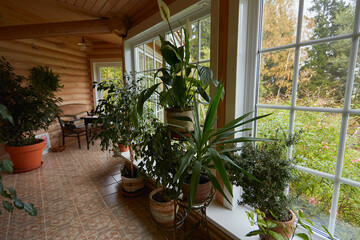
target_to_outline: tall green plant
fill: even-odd
[[[136,147],[137,143],[143,136],[144,132],[151,131],[152,128],[150,119],[154,118],[151,110],[147,108],[143,116],[138,116],[136,109],[139,92],[139,86],[138,82],[143,80],[131,80],[128,76],[126,84],[122,87],[120,87],[114,82],[109,83],[105,82],[98,84],[97,91],[105,91],[108,93],[106,97],[100,100],[96,108],[92,113],[93,114],[99,116],[96,122],[96,126],[102,130],[95,132],[91,140],[93,143],[95,139],[100,139],[102,150],[108,149],[120,143],[125,146],[130,145],[130,159],[132,163],[134,160],[134,148]],[[131,174],[133,177],[133,163],[131,166]]]
[[[139,167],[145,171],[151,178],[155,179],[157,186],[162,188],[163,199],[170,201],[171,198],[175,198],[176,190],[173,181],[175,174],[180,164],[179,160],[182,156],[183,152],[179,147],[179,144],[171,140],[170,131],[169,126],[156,120],[151,123],[154,125],[154,131],[145,133],[141,141],[138,143],[139,147],[138,152],[142,160],[139,164]]]
[[[185,27],[181,27],[184,33],[184,42],[183,44],[173,32],[170,22],[170,11],[164,2],[159,1],[160,12],[164,20],[168,25],[171,32],[173,42],[167,41],[160,35],[159,36],[161,43],[160,51],[166,63],[165,67],[160,68],[154,75],[154,79],[158,78],[162,81],[154,85],[149,88],[144,90],[140,95],[138,107],[138,111],[141,115],[144,103],[155,93],[158,94],[161,105],[168,108],[178,108],[183,110],[186,108],[192,107],[193,100],[196,94],[199,94],[207,101],[211,100],[205,90],[206,90],[212,82],[216,85],[219,83],[213,78],[213,74],[210,68],[203,66],[197,66],[190,63],[190,56],[189,35],[191,32],[191,25],[188,19]],[[161,84],[163,87],[163,91],[159,90]],[[178,43],[183,45],[177,47]],[[199,75],[199,80],[195,77]]]
[[[228,154],[239,149],[232,145],[243,142],[268,140],[263,138],[241,137],[235,137],[235,133],[245,132],[252,129],[246,128],[237,129],[247,124],[268,115],[264,115],[245,120],[251,113],[251,112],[233,120],[221,128],[215,129],[216,113],[223,91],[223,85],[221,82],[217,87],[215,94],[209,105],[206,115],[204,126],[201,126],[200,119],[197,106],[195,107],[194,116],[194,132],[187,131],[190,137],[178,132],[187,142],[184,155],[181,159],[181,164],[174,178],[174,182],[179,181],[180,187],[188,173],[192,172],[189,186],[188,205],[191,209],[198,186],[201,172],[204,172],[209,178],[215,188],[229,201],[224,192],[219,182],[210,169],[215,169],[228,191],[232,196],[232,187],[224,163],[228,163],[238,169],[251,178],[252,176],[248,174],[245,170],[237,165],[228,157]],[[187,121],[193,121],[189,118],[186,118]],[[233,138],[228,138],[233,136]]]
[[[47,67],[40,66],[32,68],[28,79],[14,73],[14,68],[3,57],[0,61],[0,103],[4,105],[11,114],[13,120],[13,124],[6,119],[0,119],[0,138],[5,139],[8,146],[26,146],[36,143],[35,132],[42,130],[47,130],[49,126],[55,119],[58,109],[58,104],[63,100],[53,94],[61,88],[59,75],[54,73]]]

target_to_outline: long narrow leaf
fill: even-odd
[[[232,197],[232,187],[228,176],[224,165],[222,160],[219,154],[215,149],[209,148],[208,150],[209,152],[215,167],[220,178],[223,182],[225,186],[228,190]]]
[[[214,96],[209,105],[206,116],[204,126],[204,131],[208,130],[212,127],[215,115],[221,98],[221,94],[223,89],[223,84],[219,83],[219,85],[218,85]]]
[[[188,150],[185,155],[181,158],[181,163],[179,168],[176,173],[174,177],[173,183],[174,183],[181,177],[188,166],[190,161],[193,157],[196,151],[193,149],[188,149]]]
[[[234,166],[238,169],[244,174],[249,177],[249,178],[259,182],[259,180],[257,179],[251,174],[233,162],[230,158],[225,155],[220,155],[221,158],[225,161]]]
[[[194,201],[196,193],[199,183],[202,164],[200,161],[196,161],[192,169],[192,173],[189,186],[188,207],[189,211],[190,210]]]

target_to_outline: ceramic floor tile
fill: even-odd
[[[148,195],[149,191],[138,197],[125,197],[119,193],[119,189],[121,180],[120,167],[125,161],[121,158],[113,158],[111,153],[101,151],[99,145],[90,146],[90,150],[86,150],[86,141],[82,140],[83,149],[78,149],[77,143],[68,144],[64,152],[44,154],[42,167],[31,172],[14,175],[4,174],[3,181],[9,186],[15,186],[19,197],[26,202],[32,202],[38,209],[39,215],[35,217],[27,215],[24,211],[16,210],[10,218],[8,214],[0,215],[0,240],[27,239],[55,239],[94,240],[159,240],[164,238],[150,219]],[[8,227],[9,219],[11,223]]]

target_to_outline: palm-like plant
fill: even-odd
[[[180,166],[174,177],[174,182],[179,181],[179,185],[182,185],[189,171],[192,173],[190,181],[187,199],[189,209],[192,206],[198,186],[201,172],[204,172],[209,178],[213,186],[229,201],[215,176],[210,169],[215,169],[228,191],[232,196],[232,188],[225,167],[224,162],[231,164],[250,177],[254,178],[243,169],[237,166],[229,157],[229,153],[240,149],[233,145],[237,143],[255,141],[263,141],[268,139],[248,137],[240,137],[228,138],[239,132],[243,132],[251,130],[250,128],[244,128],[237,130],[236,129],[246,124],[267,116],[265,115],[256,117],[246,120],[251,112],[233,120],[221,128],[217,129],[214,127],[216,119],[216,113],[223,91],[223,85],[221,82],[217,87],[216,92],[209,105],[206,116],[204,126],[201,126],[198,108],[195,106],[194,117],[194,132],[187,131],[187,135],[177,132],[187,141],[185,153],[181,159]],[[193,121],[189,118],[182,120]]]

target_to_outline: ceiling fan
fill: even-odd
[[[90,44],[86,43],[85,38],[83,35],[81,42],[78,42],[77,45],[80,46],[80,50],[83,51],[85,51],[88,46],[90,46]]]

